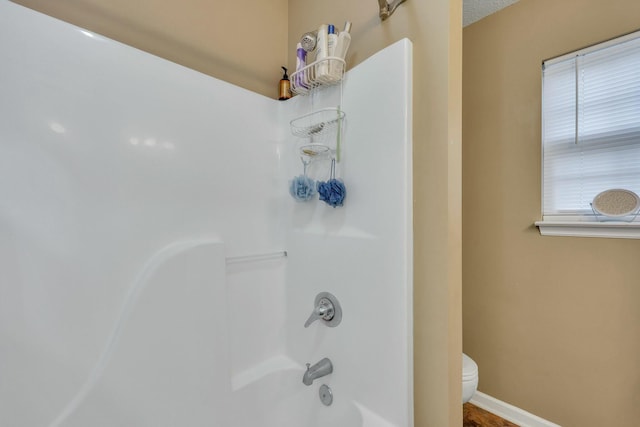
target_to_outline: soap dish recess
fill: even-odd
[[[334,134],[345,117],[345,113],[337,108],[325,108],[294,119],[290,121],[291,131],[294,136],[305,138],[319,136],[330,133]]]

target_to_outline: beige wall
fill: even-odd
[[[287,0],[238,0],[220,1],[198,0],[165,1],[153,0],[15,0],[15,2],[175,62],[272,98],[276,98],[278,93],[278,82],[283,74],[280,67],[287,64]]]
[[[619,239],[542,237],[532,223],[540,218],[540,105],[542,60],[629,32],[640,28],[640,3],[636,0],[521,0],[514,5],[464,29],[463,112],[463,305],[464,349],[479,365],[481,391],[562,425],[588,427],[637,425],[640,414],[640,241]]]
[[[461,425],[461,251],[461,168],[462,0],[407,0],[388,21],[381,22],[378,17],[378,3],[374,0],[328,0],[314,2],[295,0],[244,0],[221,2],[198,0],[171,2],[156,0],[57,0],[15,0],[20,3],[270,97],[276,97],[280,65],[294,60],[295,45],[301,35],[323,23],[335,23],[340,30],[345,20],[353,21],[352,42],[347,60],[350,68],[377,51],[404,37],[410,38],[414,44],[414,219],[415,283],[414,288],[415,427],[440,427]]]

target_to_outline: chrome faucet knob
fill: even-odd
[[[334,312],[334,307],[331,301],[326,298],[322,298],[319,303],[315,310],[318,315],[321,318],[326,321],[331,320],[334,316],[335,310]]]
[[[319,319],[323,318],[324,312],[321,313],[321,310],[317,306],[313,311],[310,316],[307,320],[304,325],[305,328],[309,327],[312,323]]]
[[[314,309],[304,325],[305,328],[309,327],[311,324],[317,320],[322,319],[327,326],[333,327],[338,325],[341,321],[342,313],[340,305],[335,297],[331,293],[323,292],[316,296]]]
[[[314,309],[312,313],[305,323],[305,328],[315,321],[321,319],[326,321],[330,321],[334,316],[335,311],[334,310],[333,305],[329,299],[322,298]]]

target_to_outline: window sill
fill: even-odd
[[[541,235],[546,236],[585,237],[615,238],[640,239],[640,221],[628,222],[617,222],[573,221],[545,220],[547,221],[538,221],[534,223],[539,229]]]

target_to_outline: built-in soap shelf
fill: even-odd
[[[292,135],[303,138],[320,138],[329,135],[335,137],[341,129],[342,123],[345,117],[345,113],[338,108],[324,108],[302,116],[293,119],[290,123]]]
[[[291,92],[298,95],[307,95],[313,92],[314,89],[324,86],[329,86],[336,85],[342,82],[346,68],[346,64],[345,60],[339,57],[328,57],[311,63],[291,74],[290,80],[291,82]]]

